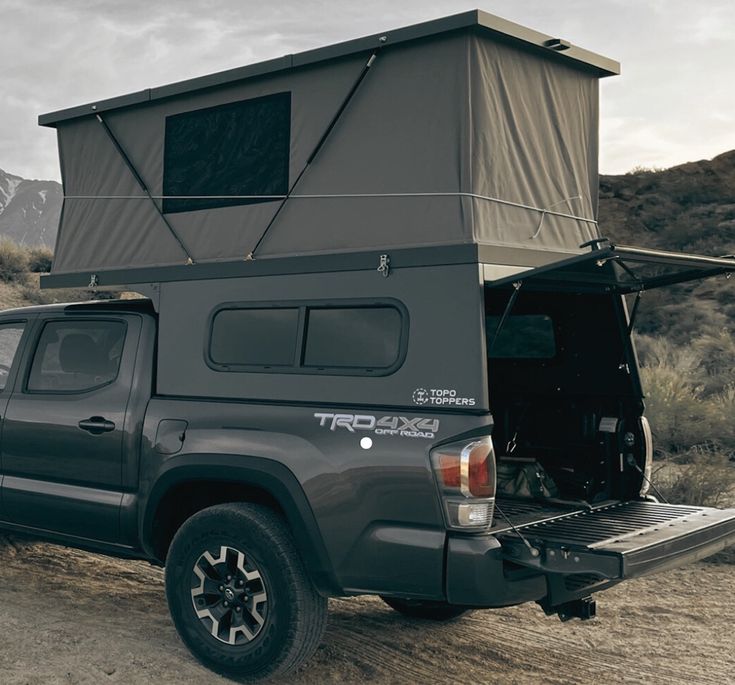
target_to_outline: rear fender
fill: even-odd
[[[282,464],[266,458],[233,454],[190,453],[175,456],[166,460],[151,489],[141,515],[140,525],[142,546],[148,556],[159,561],[154,542],[156,514],[166,494],[179,485],[194,482],[221,481],[263,490],[275,500],[283,511],[294,538],[295,543],[316,586],[325,595],[342,595],[317,522],[304,492],[295,475]]]

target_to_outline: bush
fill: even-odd
[[[659,463],[652,479],[656,488],[665,500],[673,504],[686,504],[696,506],[726,507],[735,506],[735,464],[728,460],[728,455],[715,450],[710,453],[693,451],[686,455],[687,464],[676,463],[669,459]],[[735,564],[735,547],[731,547],[707,559],[708,562]]]
[[[9,283],[27,283],[27,273],[29,269],[28,251],[7,238],[0,241],[0,280]]]
[[[117,299],[121,293],[114,291],[95,291],[83,289],[59,289],[41,290],[38,286],[30,285],[23,285],[21,291],[24,299],[31,305],[42,305],[100,300]]]
[[[28,253],[29,271],[37,273],[49,273],[51,269],[53,258],[53,253],[50,249],[43,247],[37,247],[29,249]]]
[[[686,504],[694,506],[725,507],[732,505],[735,494],[735,466],[729,460],[729,456],[715,449],[709,453],[698,451],[688,452],[686,463],[682,464],[666,459],[658,464],[653,481],[663,497],[672,504]]]
[[[641,378],[646,396],[647,412],[658,448],[668,453],[684,451],[711,438],[712,430],[708,408],[702,398],[704,388],[700,382],[699,360],[691,349],[673,346],[664,338],[642,338],[639,345],[642,359]]]
[[[735,373],[735,345],[726,331],[715,334],[708,333],[692,341],[690,345],[675,345],[667,339],[640,335],[636,340],[642,365],[641,374],[648,416],[656,439],[657,448],[666,453],[683,453],[685,460],[687,451],[697,445],[714,442],[726,450],[735,450]]]

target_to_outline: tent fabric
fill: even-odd
[[[465,29],[383,49],[311,165],[264,236],[256,256],[273,257],[356,250],[467,243],[516,246],[537,250],[577,250],[580,244],[596,236],[598,91],[597,74]],[[243,260],[260,240],[282,202],[277,200],[168,213],[162,219],[166,117],[283,92],[291,93],[289,183],[293,183],[364,67],[369,52],[110,111],[102,116],[155,200],[148,199],[101,124],[93,114],[57,124],[65,200],[53,269],[54,274],[183,263],[187,256],[167,226],[167,221],[196,262]]]

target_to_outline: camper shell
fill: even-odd
[[[628,578],[706,556],[735,541],[735,512],[660,504],[650,494],[651,439],[631,334],[639,294],[653,287],[735,271],[735,260],[614,246],[597,228],[598,79],[620,72],[616,62],[476,10],[452,17],[46,115],[39,122],[57,128],[65,197],[53,268],[41,286],[136,290],[151,299],[149,312],[132,312],[156,333],[140,351],[127,444],[140,444],[133,456],[125,452],[117,537],[98,544],[161,563],[180,558],[176,540],[198,522],[199,509],[239,500],[273,507],[287,522],[312,584],[321,596],[376,593],[405,614],[449,619],[470,607],[493,607],[535,601],[563,618],[593,616],[592,593]],[[244,672],[188,635],[183,609],[172,610],[183,637],[204,662],[231,673]],[[126,304],[66,307],[63,317],[109,317]],[[5,502],[22,495],[17,478]],[[34,331],[52,314],[40,310]],[[103,505],[85,500],[86,512]]]
[[[128,287],[150,293],[160,314],[160,348],[178,351],[158,357],[157,390],[164,394],[191,395],[201,388],[214,397],[363,404],[366,397],[384,406],[413,406],[413,392],[421,387],[452,390],[475,412],[489,411],[485,366],[482,283],[581,253],[580,244],[596,238],[598,79],[620,71],[616,62],[477,10],[448,18],[218,74],[41,116],[40,124],[57,128],[65,199],[51,276],[43,278],[43,287]],[[317,376],[299,364],[289,368],[219,367],[204,350],[210,324],[221,308],[253,303],[273,307],[333,306],[343,300],[358,303],[401,302],[402,352],[389,372],[368,368],[352,374],[326,369]],[[460,339],[455,330],[474,332]]]

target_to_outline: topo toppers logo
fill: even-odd
[[[426,405],[429,401],[429,392],[424,388],[417,388],[413,393],[412,398],[414,403],[418,405]]]
[[[420,387],[415,389],[412,395],[412,400],[414,404],[421,405],[446,406],[458,406],[471,407],[476,405],[476,398],[458,396],[457,390],[453,389],[430,388],[430,389]]]

